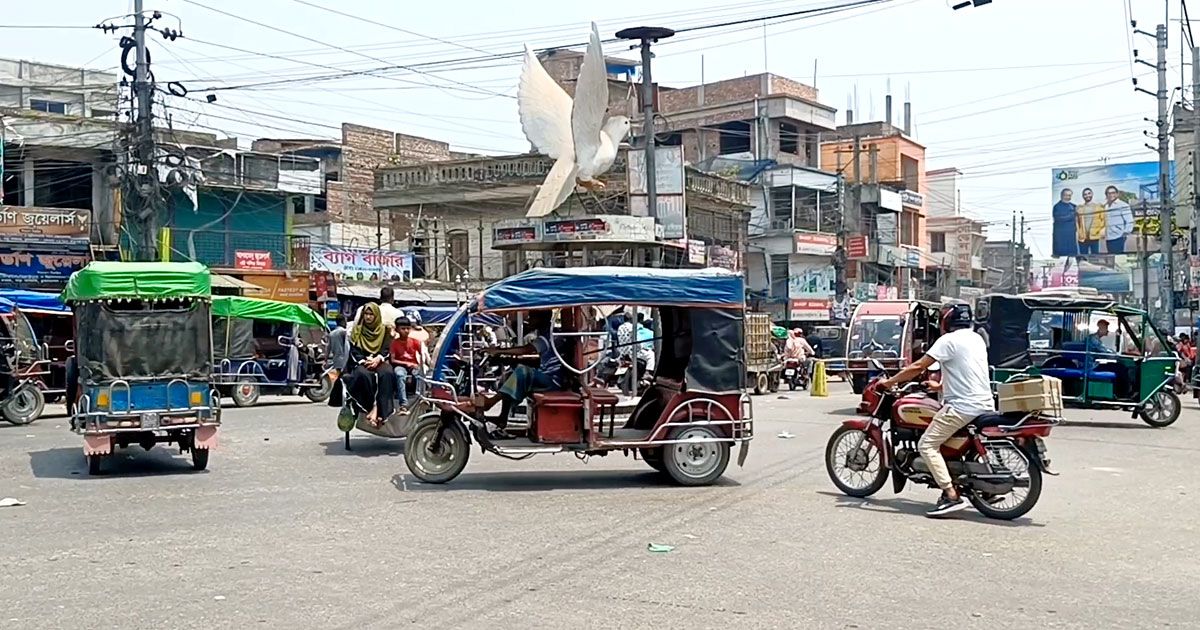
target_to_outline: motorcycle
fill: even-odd
[[[802,359],[784,359],[783,372],[783,379],[793,391],[798,388],[807,390],[811,379],[806,363]]]
[[[1037,412],[1012,414],[985,414],[977,418],[943,444],[941,450],[956,486],[978,511],[989,518],[1011,520],[1026,514],[1034,507],[1041,494],[1044,474],[1054,476],[1043,440],[1062,419]],[[829,439],[825,455],[827,472],[835,486],[846,495],[859,498],[871,496],[883,488],[891,473],[893,492],[900,493],[909,481],[933,488],[937,487],[927,465],[917,450],[918,441],[941,406],[928,395],[923,384],[914,381],[885,391],[876,380],[869,385],[872,407],[870,417],[845,420]]]

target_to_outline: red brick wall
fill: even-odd
[[[344,189],[343,194],[344,203],[341,216],[344,220],[355,221],[374,220],[373,196],[374,188],[374,169],[387,163],[394,146],[394,134],[390,131],[346,123],[342,127],[342,156],[341,183]]]

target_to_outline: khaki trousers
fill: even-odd
[[[918,450],[938,486],[944,490],[950,489],[952,485],[952,479],[944,459],[940,453],[940,446],[975,418],[960,414],[948,406],[943,406],[934,417],[918,442]]]

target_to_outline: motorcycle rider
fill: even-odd
[[[798,327],[789,332],[789,337],[784,348],[784,359],[796,360],[805,375],[811,374],[811,362],[815,354],[814,350],[805,337],[802,329]]]
[[[941,383],[926,382],[931,391],[941,389],[943,407],[934,417],[918,442],[918,449],[936,483],[944,492],[934,507],[925,514],[930,517],[938,517],[963,509],[968,505],[955,487],[940,449],[942,444],[979,415],[995,411],[990,384],[986,345],[982,337],[972,329],[971,308],[965,304],[955,304],[946,308],[941,319],[942,334],[921,358],[880,383],[879,387],[888,388],[911,380],[926,372],[936,361],[941,366]]]

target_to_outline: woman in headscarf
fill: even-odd
[[[394,411],[395,393],[395,379],[387,356],[390,340],[389,328],[382,320],[379,304],[369,303],[364,307],[359,321],[353,328],[350,335],[349,358],[345,367],[343,381],[349,399],[347,403],[354,414],[365,413],[368,421],[377,426],[381,425]]]

